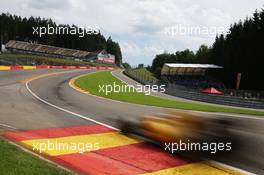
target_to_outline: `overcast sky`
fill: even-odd
[[[7,12],[25,17],[34,16],[39,16],[47,18],[51,18],[58,23],[69,24],[75,24],[82,27],[99,27],[102,32],[105,36],[110,36],[120,44],[123,55],[123,60],[135,65],[139,63],[150,64],[156,54],[164,52],[176,52],[187,48],[196,51],[201,44],[211,45],[215,37],[215,31],[222,32],[232,24],[240,19],[244,19],[248,16],[252,16],[252,13],[257,9],[263,8],[264,0],[40,0],[0,0],[0,12]]]

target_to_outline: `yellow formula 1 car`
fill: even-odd
[[[200,114],[196,114],[185,112],[170,112],[166,115],[148,116],[144,116],[141,120],[134,122],[129,121],[125,120],[121,120],[120,124],[121,124],[120,128],[123,133],[130,134],[143,137],[145,139],[164,146],[164,143],[177,143],[181,142],[190,143],[209,143],[207,144],[221,142],[225,143],[227,142],[231,142],[231,135],[228,130],[232,124],[229,121],[212,117],[205,117]]]

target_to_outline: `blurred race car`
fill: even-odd
[[[179,141],[187,143],[205,143],[203,142],[212,143],[217,143],[222,142],[224,143],[229,142],[233,142],[232,134],[229,132],[229,128],[233,126],[231,122],[225,119],[221,119],[213,117],[205,117],[200,114],[196,114],[187,112],[170,112],[165,115],[147,116],[138,121],[130,121],[123,119],[119,122],[121,126],[120,126],[122,133],[130,134],[142,137],[155,143],[160,145],[164,145],[164,143],[178,143]]]

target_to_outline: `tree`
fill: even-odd
[[[122,64],[125,69],[130,69],[131,67],[132,66],[128,63],[126,62]]]
[[[207,46],[203,44],[204,45],[201,45],[196,53],[196,60],[200,60],[197,62],[202,63],[207,63],[212,62],[211,59],[211,48],[210,48]]]
[[[33,27],[51,26],[56,27],[64,27],[70,30],[70,28],[74,28],[78,29],[78,26],[73,25],[71,26],[66,24],[62,24],[58,25],[51,19],[47,19],[38,17],[23,18],[19,16],[2,13],[0,16],[0,45],[6,43],[10,40],[17,40],[21,41],[34,42],[53,46],[69,48],[70,49],[85,50],[91,52],[95,51],[106,50],[110,53],[115,55],[116,59],[116,64],[120,65],[122,61],[122,54],[118,42],[112,41],[111,37],[106,41],[105,37],[100,33],[95,35],[93,34],[89,34],[85,33],[83,37],[79,37],[78,33],[74,34],[70,34],[44,35],[41,37],[38,35],[33,35]]]
[[[255,11],[252,18],[247,18],[243,21],[240,20],[238,23],[234,23],[230,28],[230,32],[226,35],[217,36],[215,41],[212,47],[212,58],[214,63],[220,65],[224,67],[224,72],[221,78],[225,83],[228,87],[233,88],[235,87],[236,78],[238,73],[242,74],[241,84],[241,88],[246,89],[263,90],[264,88],[263,82],[260,85],[259,81],[258,76],[263,74],[262,65],[263,65],[262,60],[264,55],[263,51],[264,47],[262,43],[264,36],[264,11],[262,10],[261,12]]]
[[[116,63],[118,65],[122,64],[122,55],[121,50],[119,44],[113,41],[112,40],[110,36],[107,40],[106,44],[107,52],[111,54],[115,55]]]
[[[264,46],[262,43],[264,39],[264,8],[261,12],[255,11],[252,18],[247,18],[243,21],[241,20],[234,24],[230,26],[229,33],[225,35],[217,35],[213,44],[211,48],[205,45],[201,45],[195,55],[191,50],[187,49],[183,51],[178,51],[174,54],[164,53],[156,56],[153,61],[151,68],[152,72],[156,74],[156,76],[160,76],[161,69],[164,63],[211,63],[225,67],[221,74],[216,75],[215,79],[217,78],[224,82],[226,86],[230,88],[234,88],[236,83],[237,74],[240,73],[242,74],[241,83],[241,89],[260,90],[264,90],[264,85],[261,81],[260,76],[264,74],[263,71]]]
[[[195,57],[195,56],[194,52],[189,50],[190,49],[187,49],[183,51],[177,51],[175,57],[176,55],[176,58],[177,62],[182,63],[190,63],[194,61]]]
[[[144,64],[138,64],[138,66],[137,68],[141,69],[139,68],[144,68]]]

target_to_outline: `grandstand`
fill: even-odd
[[[171,64],[165,63],[161,71],[161,76],[163,81],[167,82],[166,92],[167,94],[183,98],[218,104],[245,107],[254,108],[258,108],[263,109],[264,105],[263,96],[264,98],[264,92],[259,92],[228,89],[224,88],[224,84],[208,76],[208,71],[219,71],[223,69],[223,67],[215,65],[209,64]],[[212,93],[203,93],[206,88],[210,88],[214,87],[221,90],[219,94],[222,95],[216,95]]]
[[[25,53],[35,54],[48,56],[64,58],[72,59],[76,59],[84,61],[94,61],[113,64],[115,63],[115,58],[113,55],[109,54],[104,50],[95,52],[91,52],[65,48],[57,47],[46,45],[32,43],[24,42],[20,41],[10,40],[5,46],[6,49],[12,52]]]
[[[167,82],[173,83],[179,85],[191,87],[201,88],[212,87],[222,88],[224,87],[223,83],[220,82],[212,78],[207,76],[206,73],[209,69],[222,69],[223,67],[215,65],[209,64],[173,64],[165,63],[161,71],[162,79]]]

